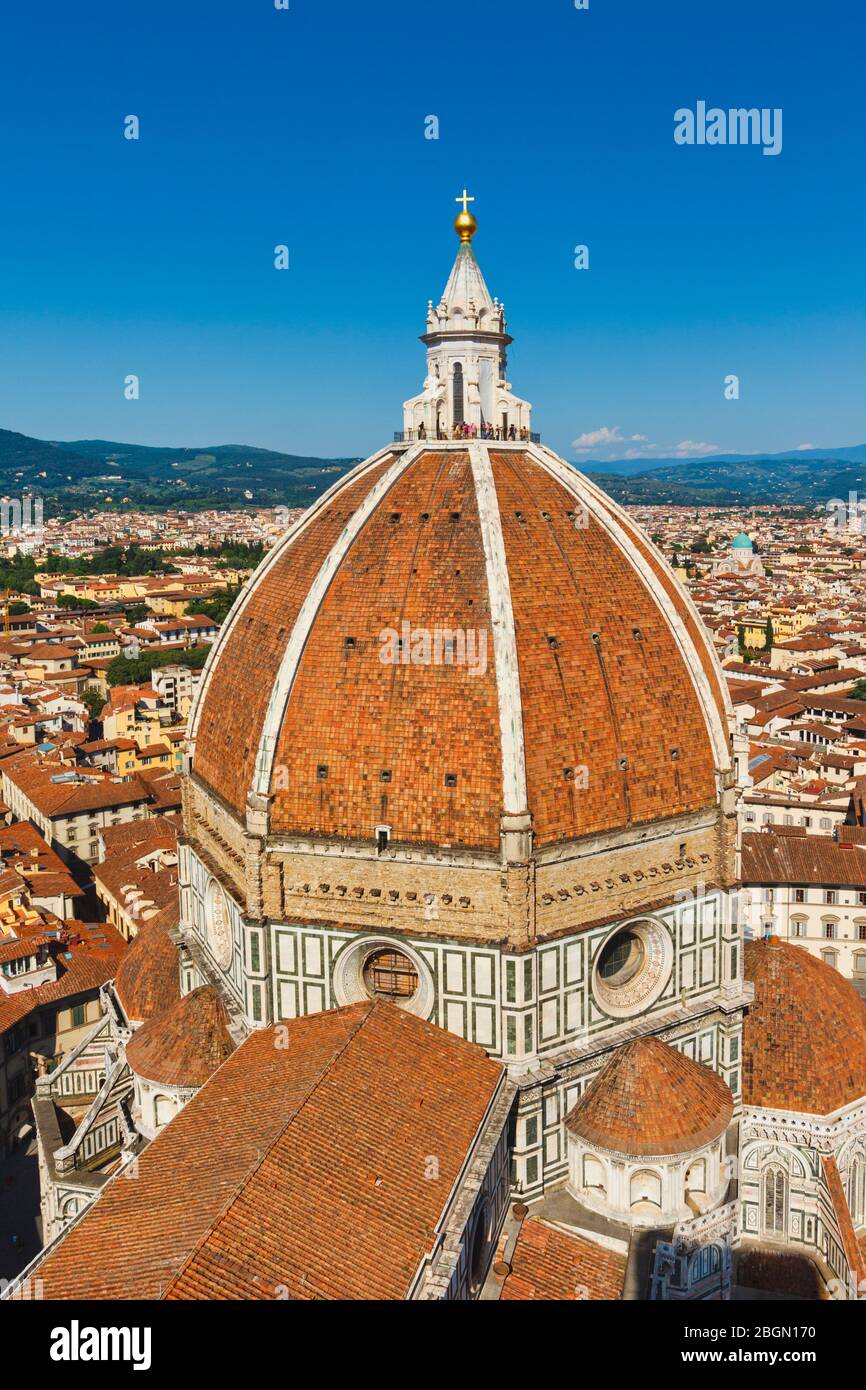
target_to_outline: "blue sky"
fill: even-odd
[[[287,13],[266,0],[149,0],[148,5],[41,1],[0,20],[5,79],[0,87],[0,426],[48,438],[100,437],[156,444],[245,443],[320,455],[366,455],[401,426],[401,401],[421,388],[425,301],[440,294],[457,246],[451,223],[464,182],[476,198],[476,251],[491,290],[505,300],[514,342],[509,374],[515,390],[532,400],[544,439],[569,457],[669,454],[686,442],[740,452],[866,441],[866,259],[862,77],[866,16],[854,4],[737,0],[715,7],[688,0],[595,0],[582,12],[569,0],[441,0],[436,6],[395,0],[293,0]],[[707,105],[783,108],[783,150],[774,158],[753,147],[680,147],[673,140],[675,110]],[[290,246],[291,270],[272,268],[276,243]],[[127,114],[140,116],[140,141],[122,138]],[[140,400],[123,399],[127,373],[141,377]],[[590,270],[575,271],[573,247],[590,246]],[[726,374],[740,376],[740,400],[724,399]],[[424,140],[424,120],[436,114],[441,138]]]

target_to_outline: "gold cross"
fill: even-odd
[[[464,213],[468,212],[468,203],[475,201],[475,198],[468,196],[467,190],[464,188],[462,195],[457,197],[455,201],[463,203],[463,211]]]

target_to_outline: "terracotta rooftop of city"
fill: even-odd
[[[657,1156],[691,1152],[703,1147],[723,1134],[733,1114],[733,1098],[727,1083],[712,1069],[694,1061],[656,1037],[646,1037],[627,1042],[616,1050],[566,1117],[567,1129],[589,1145],[624,1154]]]
[[[742,880],[747,884],[846,885],[860,886],[866,883],[866,849],[847,838],[838,843],[828,835],[819,834],[790,836],[784,832],[792,827],[782,827],[746,832],[742,838]]]

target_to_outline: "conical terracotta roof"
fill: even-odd
[[[234,1050],[235,1045],[228,1031],[228,1016],[224,1006],[212,986],[202,986],[181,998],[168,1012],[150,1020],[137,1031],[127,1046],[126,1054],[130,1067],[139,1077],[166,1085],[189,1087],[202,1085]]]
[[[655,1037],[632,1040],[618,1048],[566,1117],[566,1127],[586,1144],[631,1156],[679,1154],[695,1151],[716,1140],[727,1128],[733,1112],[733,1098],[726,1082],[713,1070],[694,1061]]]
[[[144,1022],[172,1007],[180,999],[179,965],[178,950],[167,933],[177,920],[177,909],[165,910],[150,920],[142,923],[137,935],[124,955],[115,978],[115,991],[128,1018],[134,1022]]]
[[[866,1006],[853,986],[834,969],[799,946],[786,944],[775,938],[745,943],[744,974],[755,985],[755,1000],[744,1018],[743,1100],[750,1105],[824,1116],[866,1096]]]

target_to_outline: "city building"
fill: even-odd
[[[718,576],[755,577],[763,577],[764,569],[761,558],[755,553],[752,538],[743,531],[733,538],[729,553],[716,562],[713,568],[713,574]]]
[[[178,862],[178,920],[149,891],[154,855],[125,860],[148,909],[86,1044],[103,1055],[99,1101],[79,1128],[83,1147],[106,1106],[116,1108],[100,1188],[64,1206],[61,1083],[44,1081],[45,1120],[39,1122],[48,1246],[22,1277],[39,1277],[48,1298],[729,1298],[738,1285],[781,1291],[794,1278],[834,1297],[855,1297],[863,1272],[866,1128],[866,1005],[839,971],[778,934],[745,943],[741,913],[739,799],[761,773],[749,738],[764,687],[738,716],[701,613],[632,516],[530,434],[528,406],[505,383],[505,315],[486,290],[471,244],[477,226],[464,197],[458,256],[439,307],[428,309],[425,388],[405,406],[404,430],[316,501],[267,554],[215,640],[191,707]],[[827,790],[811,760],[857,746],[858,719],[840,705],[838,741],[787,737],[773,768],[806,798]],[[760,746],[838,696],[784,691],[794,708]],[[740,536],[734,586],[764,586],[762,566]],[[123,930],[131,891],[98,869]],[[857,856],[819,835],[824,852]],[[63,1153],[67,1177],[87,1165]]]
[[[744,833],[742,850],[743,920],[746,936],[760,938],[772,935],[799,945],[853,981],[866,982],[866,835],[854,842],[846,837],[844,826],[838,839],[800,829]]]

